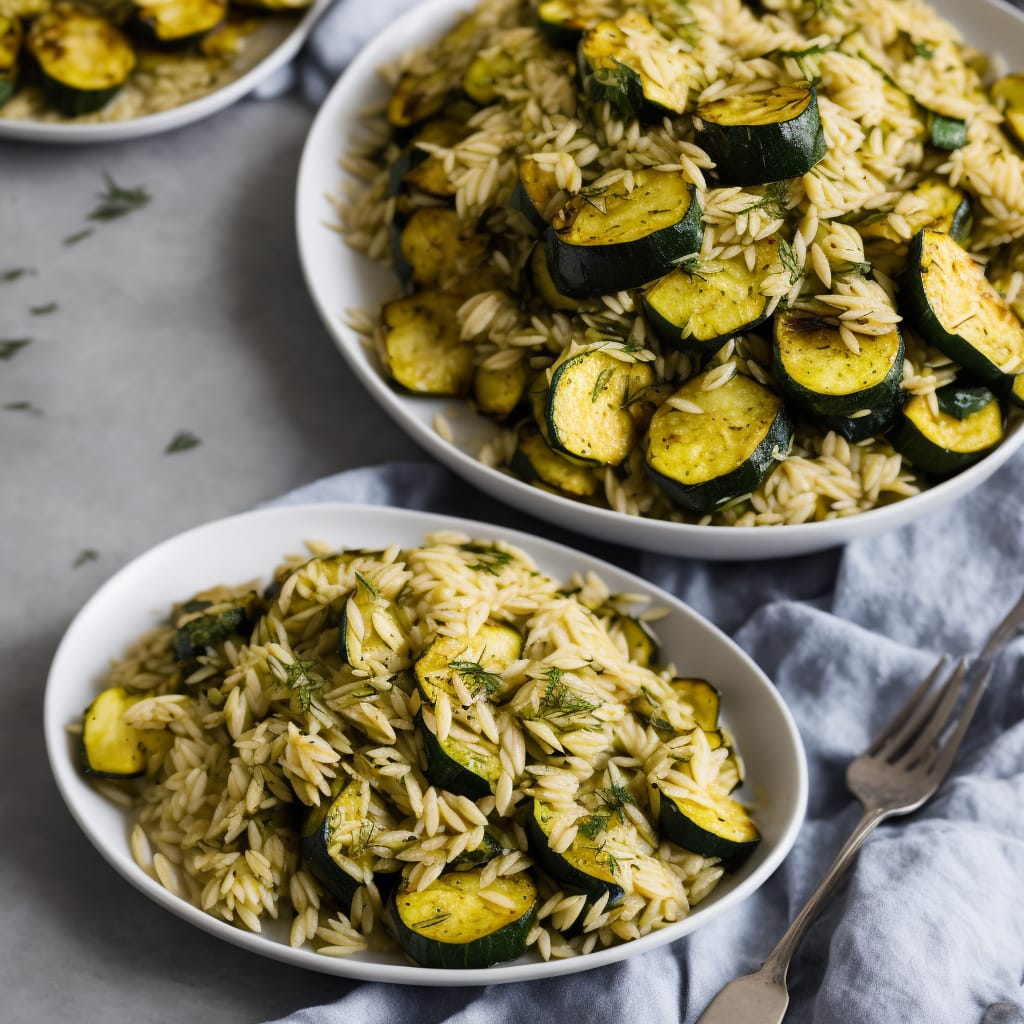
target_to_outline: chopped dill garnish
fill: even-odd
[[[691,253],[675,259],[671,261],[675,267],[690,275],[703,278],[703,258],[697,253]]]
[[[628,804],[637,804],[633,794],[624,786],[620,784],[614,784],[597,792],[604,806],[621,821],[623,820],[622,808]]]
[[[323,678],[315,672],[321,663],[316,659],[296,661],[286,666],[286,686],[293,692],[302,711],[306,712],[310,710],[323,686]]]
[[[804,275],[804,269],[800,264],[792,247],[785,239],[781,239],[779,248],[780,258],[785,269],[789,271],[790,277],[790,285],[796,284]]]
[[[167,445],[164,450],[165,455],[188,450],[197,446],[201,443],[200,439],[188,431],[180,431]]]
[[[107,188],[107,192],[99,194],[100,204],[88,214],[88,220],[106,221],[118,218],[144,206],[150,201],[151,197],[144,187],[125,188],[118,185],[109,174],[105,172],[104,177]]]
[[[600,701],[590,701],[566,685],[561,678],[561,670],[553,668],[548,671],[546,688],[539,701],[538,717],[544,718],[569,717],[588,713],[600,707]]]
[[[378,830],[378,826],[373,821],[366,821],[361,826],[357,834],[356,841],[353,845],[350,854],[351,858],[356,858],[362,855],[368,848],[374,836]]]
[[[465,550],[482,556],[479,561],[466,565],[470,570],[486,572],[492,575],[499,575],[497,570],[512,562],[513,558],[512,554],[499,548],[495,545],[468,544],[463,546]]]
[[[578,832],[587,839],[593,841],[607,826],[610,820],[610,815],[606,814],[595,813],[590,815],[586,818],[578,825]]]
[[[377,600],[380,596],[378,588],[362,573],[356,570],[354,574],[358,582],[366,591],[373,600]]]
[[[591,395],[591,400],[592,404],[596,402],[601,393],[606,390],[612,377],[615,372],[615,368],[607,367],[598,374],[594,384]]]
[[[500,676],[484,669],[481,664],[466,660],[456,659],[448,663],[448,667],[458,672],[467,685],[472,695],[476,696],[483,692],[490,696],[503,687],[503,681]]]
[[[745,213],[760,209],[773,219],[782,219],[786,213],[790,192],[790,180],[780,180],[766,185],[763,196],[745,208],[741,212]]]
[[[911,45],[916,55],[926,60],[931,60],[934,56],[935,50],[922,41],[912,41]]]
[[[451,913],[440,913],[432,917],[415,923],[411,926],[418,930],[434,927],[445,922],[451,917]]]

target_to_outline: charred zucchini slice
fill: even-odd
[[[1024,328],[1007,302],[986,278],[982,267],[948,234],[926,229],[915,236],[910,249],[907,268],[902,281],[901,297],[924,337],[965,369],[984,381],[995,382],[1024,368]]]
[[[601,348],[591,348],[568,355],[554,366],[547,395],[544,428],[553,450],[583,463],[603,465],[617,465],[630,453],[636,441],[637,423],[628,411],[629,398],[654,382],[654,376],[649,364],[623,362]]]
[[[16,17],[0,14],[0,106],[6,103],[16,90],[19,68],[19,58],[23,40],[23,30],[20,20]]]
[[[687,111],[696,68],[693,58],[674,42],[668,39],[642,14],[633,9],[614,20],[603,21],[587,31],[580,44],[579,60],[584,88],[588,96],[597,102],[608,100],[613,111],[623,120],[635,117],[646,103],[652,105],[658,113],[682,114]],[[655,77],[647,72],[653,63],[661,72]]]
[[[649,322],[656,333],[665,343],[700,353],[712,354],[730,338],[754,328],[765,319],[770,299],[760,291],[762,281],[772,272],[778,262],[779,244],[776,236],[755,243],[755,265],[750,270],[742,254],[730,259],[679,268],[652,284],[643,296],[643,306]]]
[[[369,846],[378,829],[390,826],[389,816],[367,783],[339,778],[334,784],[330,796],[306,814],[300,834],[300,849],[303,863],[333,898],[344,913],[349,913],[354,895],[365,879],[373,875],[380,859]]]
[[[443,740],[419,716],[419,727],[427,759],[426,775],[433,786],[475,800],[488,796],[501,774],[502,768],[496,745],[481,735],[471,743],[448,734]]]
[[[899,422],[892,435],[893,445],[916,469],[935,476],[946,476],[959,471],[979,460],[1002,441],[1004,434],[1004,416],[998,400],[987,387],[966,387],[955,382],[936,391],[939,412],[935,414],[925,396],[915,396],[906,403]]]
[[[135,0],[135,20],[141,34],[147,41],[162,47],[177,47],[196,42],[223,22],[227,13],[227,0]]]
[[[176,630],[172,643],[172,649],[176,659],[185,660],[204,654],[208,648],[223,642],[233,636],[243,635],[253,623],[258,611],[258,595],[253,590],[241,598],[217,601],[199,599],[186,603],[176,621]]]
[[[500,903],[486,899],[480,883],[480,869],[447,872],[420,892],[399,886],[389,907],[389,921],[396,940],[413,960],[422,966],[447,969],[480,968],[514,959],[523,953],[537,914],[537,889],[527,872],[498,877],[486,888],[503,898]]]
[[[780,86],[770,90],[712,99],[698,105],[695,115],[699,125],[696,140],[716,162],[716,173],[722,185],[751,185],[803,176],[826,155],[827,145],[819,117],[816,89],[810,82],[803,81]]]
[[[528,481],[538,481],[561,492],[577,497],[588,497],[596,493],[601,483],[598,473],[593,467],[576,463],[551,449],[537,427],[526,423],[520,429],[517,436],[517,448],[511,463],[512,470]]]
[[[705,514],[738,497],[754,490],[771,470],[778,455],[788,453],[794,429],[780,397],[750,377],[736,373],[724,384],[707,391],[701,390],[708,374],[700,374],[690,379],[653,415],[644,448],[648,473],[671,501],[686,509]],[[687,411],[690,406],[699,407],[702,412]]]
[[[122,779],[140,776],[145,772],[148,751],[143,732],[124,721],[124,714],[129,708],[143,699],[144,694],[133,694],[122,688],[109,688],[99,694],[85,712],[82,733],[81,759],[83,771],[89,774],[112,779]]]
[[[474,353],[473,345],[463,341],[460,337],[456,314],[462,303],[461,297],[436,289],[423,289],[408,297],[392,301],[383,307],[382,315],[386,358],[391,377],[397,384],[413,393],[437,395],[466,396],[472,386]]]
[[[701,212],[693,189],[678,172],[651,170],[634,172],[634,188],[628,192],[623,186],[610,187],[600,195],[574,195],[555,215],[545,237],[550,273],[558,291],[570,296],[591,296],[613,293],[642,285],[668,272],[677,260],[699,251],[703,232]]]
[[[1011,73],[1000,78],[991,85],[990,94],[993,100],[1002,107],[1005,127],[1011,136],[1018,145],[1024,146],[1024,73]]]
[[[416,661],[414,671],[422,696],[430,703],[436,702],[438,689],[444,691],[458,706],[460,699],[452,677],[456,674],[472,698],[484,694],[493,699],[500,699],[506,687],[499,674],[521,657],[523,638],[515,629],[502,623],[487,622],[482,625],[473,639],[468,641],[464,637],[437,636]]]
[[[396,268],[403,283],[422,288],[451,283],[480,269],[487,256],[483,238],[451,208],[439,206],[417,207],[401,229],[396,257]]]
[[[557,851],[551,848],[550,835],[555,819],[555,812],[548,804],[535,799],[526,820],[526,833],[530,851],[537,862],[556,881],[584,893],[591,903],[608,893],[608,907],[617,904],[623,899],[624,890],[615,877],[613,869],[615,862],[603,848],[600,836],[611,820],[604,815],[604,821],[596,820],[596,816],[583,820],[575,838],[565,851]],[[593,823],[592,829],[588,828],[588,821]]]
[[[686,849],[705,857],[717,857],[726,871],[735,871],[754,850],[760,841],[760,833],[744,807],[729,796],[708,797],[705,802],[660,792],[659,827],[662,835]]]
[[[37,65],[43,90],[48,99],[61,114],[71,117],[94,112],[106,105],[124,85],[134,68],[136,59],[132,46],[122,32],[107,18],[89,8],[72,4],[59,4],[34,20],[25,39],[25,50]]]
[[[844,343],[837,327],[829,322],[794,311],[787,311],[775,316],[773,358],[775,372],[787,400],[830,429],[835,429],[850,441],[858,441],[886,430],[894,423],[902,401],[904,343],[897,327],[877,337],[862,337],[859,354],[852,352]]]

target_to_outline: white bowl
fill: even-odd
[[[0,110],[0,139],[5,139],[64,144],[87,144],[96,142],[119,141],[147,136],[178,128],[215,114],[246,96],[294,58],[318,20],[334,0],[316,0],[293,24],[281,19],[263,25],[257,47],[239,57],[242,74],[218,88],[187,103],[161,111],[121,121],[77,123],[5,118]]]
[[[500,536],[528,553],[544,571],[563,581],[575,571],[595,570],[614,591],[647,594],[669,614],[657,624],[666,658],[674,661],[680,671],[712,679],[722,692],[723,718],[745,760],[750,783],[743,799],[752,801],[763,840],[741,870],[728,878],[684,920],[638,940],[576,958],[547,962],[533,958],[479,971],[426,969],[383,954],[362,954],[343,960],[288,946],[287,922],[260,935],[243,931],[205,913],[166,891],[136,865],[129,847],[130,822],[125,810],[102,797],[78,770],[77,738],[69,738],[64,727],[77,722],[101,686],[101,677],[130,641],[157,623],[171,605],[216,582],[234,583],[268,575],[284,554],[302,551],[304,540],[318,538],[339,546],[419,545],[430,531],[455,529],[480,539],[494,536],[497,528],[482,523],[390,508],[322,504],[262,510],[204,525],[163,543],[126,566],[101,587],[75,618],[56,652],[47,683],[44,712],[45,736],[51,766],[61,793],[82,830],[117,872],[157,903],[213,935],[254,952],[309,969],[352,978],[424,985],[477,985],[533,979],[588,969],[629,957],[684,936],[742,902],[770,876],[791,848],[805,813],[807,786],[805,754],[793,720],[768,678],[729,638],[673,597],[629,573],[554,543],[502,528]]]
[[[321,318],[351,369],[391,416],[422,447],[456,473],[502,502],[570,529],[619,544],[668,554],[723,560],[773,558],[810,553],[896,527],[944,506],[982,483],[1024,444],[1024,429],[1015,428],[999,448],[971,468],[914,497],[858,515],[830,521],[778,527],[707,527],[628,516],[541,490],[478,461],[474,454],[495,429],[485,418],[474,414],[466,403],[401,394],[390,385],[382,368],[343,320],[346,309],[376,310],[381,301],[394,296],[398,289],[393,273],[347,247],[331,226],[336,217],[328,197],[339,195],[341,178],[337,162],[351,139],[358,137],[358,113],[388,94],[377,69],[440,34],[473,5],[465,0],[430,0],[406,14],[361,52],[325,100],[306,140],[298,178],[296,208],[298,246],[306,281]],[[970,23],[962,29],[971,42],[989,52],[1024,52],[1024,15],[993,0],[981,0],[971,7]],[[454,444],[446,441],[433,428],[436,415],[445,414],[455,430]],[[934,6],[952,20],[966,20],[954,0],[942,0]]]

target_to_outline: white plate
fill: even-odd
[[[381,301],[398,293],[393,273],[352,250],[328,227],[335,219],[329,196],[338,196],[341,177],[337,163],[350,138],[358,133],[358,112],[386,96],[386,89],[376,70],[441,33],[473,5],[465,0],[429,0],[394,23],[359,55],[325,100],[306,140],[298,178],[296,212],[299,252],[307,284],[322,320],[353,371],[386,410],[424,449],[471,483],[505,503],[568,528],[623,545],[684,556],[726,560],[781,557],[812,552],[895,527],[941,507],[979,485],[1024,444],[1024,430],[1016,428],[997,450],[973,467],[915,497],[859,515],[832,521],[771,528],[703,527],[627,516],[543,491],[477,461],[473,454],[494,429],[487,420],[472,413],[467,403],[401,395],[388,384],[382,369],[343,320],[346,308],[375,310]],[[991,0],[980,0],[971,7],[970,25],[962,30],[981,49],[1009,54],[1024,52],[1024,14]],[[444,413],[455,427],[455,443],[443,441],[432,425],[437,414]],[[934,6],[948,16],[963,15],[955,0],[942,0]]]
[[[301,967],[352,978],[427,985],[473,985],[533,979],[583,970],[620,960],[682,937],[738,904],[762,884],[787,855],[804,816],[807,791],[805,755],[795,726],[777,691],[754,663],[726,636],[679,601],[637,577],[554,543],[503,529],[500,536],[528,553],[543,571],[562,581],[576,571],[594,570],[616,591],[647,594],[669,613],[657,626],[666,656],[683,672],[712,679],[722,692],[723,717],[745,759],[750,784],[743,799],[752,800],[764,839],[740,871],[726,880],[684,920],[641,939],[581,957],[549,962],[532,959],[478,971],[425,969],[376,953],[339,960],[288,946],[287,925],[262,935],[244,932],[197,909],[166,891],[137,866],[129,849],[129,823],[124,811],[100,796],[77,770],[77,745],[65,732],[66,725],[77,721],[100,688],[105,669],[137,635],[156,624],[171,605],[216,582],[236,583],[259,576],[266,580],[283,555],[303,551],[303,540],[318,538],[340,546],[419,545],[430,531],[456,529],[481,539],[494,536],[497,529],[482,523],[390,508],[322,504],[262,510],[205,525],[163,543],[129,564],[102,586],[73,621],[55,655],[47,683],[44,712],[46,742],[52,770],[69,809],[90,840],[116,870],[155,902],[213,935],[257,953]]]
[[[290,24],[282,19],[265,25],[250,41],[254,44],[250,53],[241,55],[242,74],[213,91],[173,108],[121,121],[78,123],[5,118],[0,111],[0,139],[6,139],[65,144],[82,144],[138,138],[178,128],[217,113],[246,96],[291,60],[296,55],[319,18],[334,0],[316,1]]]

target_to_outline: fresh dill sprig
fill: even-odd
[[[374,836],[378,830],[378,826],[373,821],[366,821],[361,826],[357,834],[356,842],[353,845],[350,854],[351,858],[357,858],[363,854],[369,846]]]
[[[448,663],[448,667],[458,672],[465,682],[472,695],[476,696],[483,692],[489,696],[500,690],[503,685],[503,680],[499,675],[485,670],[481,664],[466,660],[456,659]]]
[[[600,707],[600,702],[588,700],[565,684],[561,677],[561,671],[556,666],[548,671],[546,688],[539,701],[538,717],[544,718],[571,717],[588,713]]]
[[[323,686],[323,678],[315,671],[321,663],[316,658],[307,660],[299,660],[285,666],[286,673],[285,684],[293,692],[302,711],[306,712],[310,710]]]
[[[609,383],[616,370],[611,367],[606,367],[598,374],[593,387],[591,395],[591,400],[592,404],[596,402],[602,392],[607,389]]]
[[[637,804],[634,796],[623,784],[614,784],[597,792],[604,806],[610,814],[615,815],[621,822],[623,819],[623,807],[628,804]]]
[[[773,219],[781,219],[786,215],[790,193],[790,180],[781,180],[766,184],[764,194],[760,198],[744,208],[741,212],[746,213],[760,209]]]
[[[366,591],[372,600],[377,600],[379,596],[379,589],[362,573],[356,570],[354,574],[357,581]]]
[[[107,189],[105,193],[100,193],[100,203],[88,215],[88,219],[103,222],[121,217],[148,204],[151,197],[144,187],[126,188],[119,186],[109,174],[105,172],[104,177]]]
[[[606,828],[610,820],[610,815],[598,813],[594,813],[585,818],[578,826],[578,832],[590,841],[594,841],[599,834]]]
[[[472,571],[482,571],[494,575],[498,575],[498,570],[513,561],[513,555],[509,552],[503,550],[495,545],[468,544],[464,546],[464,550],[480,555],[480,560],[467,566]]]
[[[785,269],[789,271],[790,277],[790,286],[796,284],[804,275],[804,270],[798,260],[792,247],[785,239],[781,239],[779,248],[780,258]]]
[[[413,923],[413,927],[418,930],[434,927],[445,922],[451,917],[451,913],[440,913],[432,917]]]

